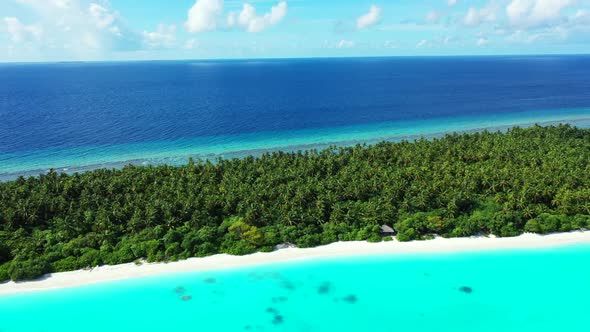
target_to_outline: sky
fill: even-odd
[[[590,0],[289,0],[0,0],[0,62],[99,61],[201,59],[391,56],[415,56],[530,54],[590,54]]]

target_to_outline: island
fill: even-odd
[[[496,237],[516,237],[526,232],[542,234],[590,229],[590,130],[560,125],[544,127],[515,128],[502,132],[451,134],[438,138],[342,147],[289,153],[280,151],[237,159],[191,160],[185,166],[127,166],[121,169],[100,169],[78,174],[68,174],[52,171],[42,175],[0,183],[0,282],[36,279],[46,274],[128,263],[167,262],[220,254],[240,255],[274,251],[279,246],[307,248],[349,241],[406,241],[492,235]]]

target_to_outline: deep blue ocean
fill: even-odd
[[[497,128],[536,123],[573,122],[585,126],[590,115],[590,56],[552,56],[506,57],[308,59],[244,61],[195,61],[106,63],[0,64],[0,179],[23,174],[35,174],[54,168],[68,171],[133,163],[185,163],[188,157],[238,156],[259,151],[321,147],[328,144],[350,144],[488,128]]]

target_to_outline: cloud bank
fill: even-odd
[[[117,12],[108,7],[108,3],[103,2],[99,3],[81,0],[15,0],[16,2],[29,9],[39,18],[37,23],[30,25],[25,25],[16,17],[7,17],[3,19],[6,29],[11,34],[11,40],[17,45],[36,39],[36,47],[42,49],[54,49],[59,48],[70,49],[73,53],[84,54],[89,52],[119,50],[137,50],[141,45],[141,36],[129,30]]]
[[[188,18],[185,24],[187,30],[192,33],[196,33],[215,30],[218,26],[218,18],[223,11],[223,0],[197,0],[193,6],[190,9],[188,13]]]
[[[253,6],[247,3],[243,5],[243,8],[241,12],[231,12],[228,16],[227,22],[229,27],[238,26],[249,32],[253,32],[254,33],[262,31],[269,27],[277,24],[282,21],[287,14],[288,6],[286,2],[282,1],[277,5],[272,7],[271,10],[263,15],[257,15],[256,10]]]
[[[252,5],[248,3],[244,3],[241,11],[237,12],[230,12],[225,20],[222,19],[224,8],[224,4],[223,0],[196,0],[195,4],[190,8],[185,26],[188,32],[193,33],[198,33],[226,28],[240,28],[248,32],[255,33],[260,32],[268,28],[281,22],[287,15],[288,9],[288,5],[286,1],[282,1],[271,8],[268,12],[261,15],[257,14],[256,8]]]

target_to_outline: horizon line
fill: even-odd
[[[590,53],[543,53],[515,54],[508,53],[504,54],[497,54],[451,55],[398,55],[354,56],[313,56],[291,57],[269,57],[247,58],[190,58],[168,59],[148,59],[142,60],[138,59],[122,60],[70,60],[48,61],[0,61],[0,65],[54,64],[83,63],[135,63],[158,62],[184,62],[191,61],[214,62],[264,61],[275,60],[319,60],[358,59],[366,59],[421,58],[491,58],[514,57],[544,57],[557,56],[561,57],[572,56],[590,56]]]

